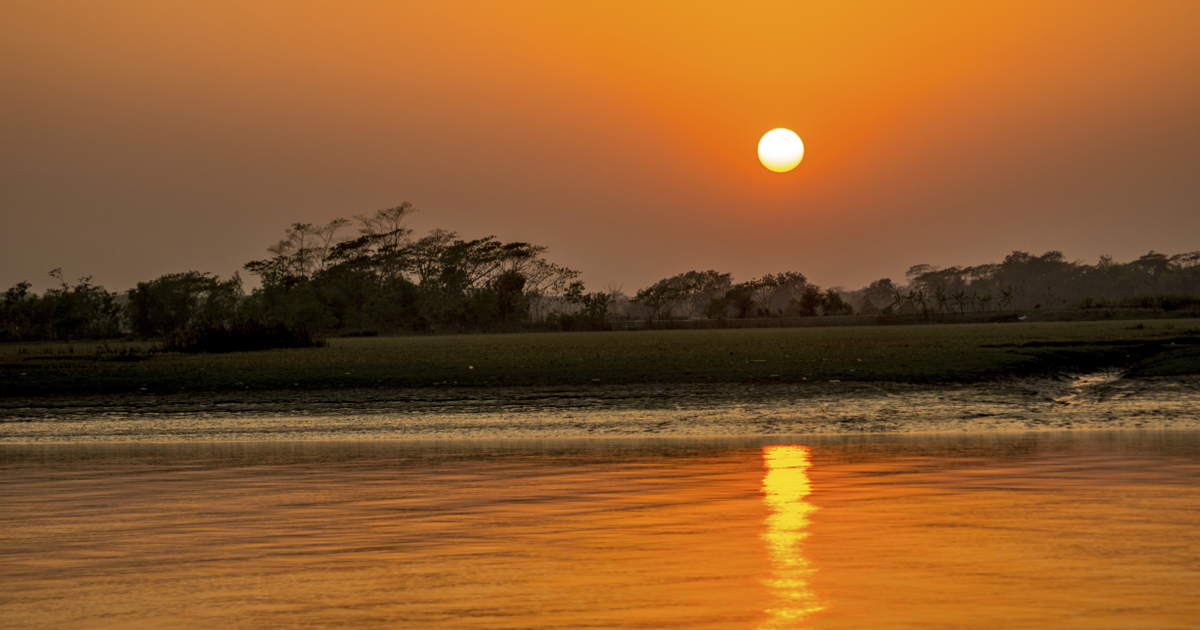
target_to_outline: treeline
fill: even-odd
[[[896,285],[886,278],[848,295],[864,313],[919,312],[961,313],[972,311],[1119,307],[1173,310],[1200,304],[1200,251],[1169,256],[1153,251],[1129,263],[1119,263],[1103,255],[1095,266],[1068,260],[1060,251],[1051,251],[1038,256],[1015,250],[1001,262],[967,267],[938,268],[927,264],[915,265],[908,270],[905,285]]]
[[[828,315],[848,315],[854,312],[853,307],[842,300],[841,293],[833,289],[822,291],[820,287],[809,283],[803,274],[791,271],[767,275],[740,283],[733,283],[732,274],[709,270],[702,272],[691,271],[664,279],[638,291],[623,309],[625,317],[644,319],[651,324],[657,320],[700,317],[711,319]],[[625,301],[616,296],[618,302]]]
[[[1109,256],[1102,256],[1096,266],[1066,259],[1059,250],[1037,256],[1016,250],[999,263],[941,269],[927,264],[911,266],[902,284],[885,277],[855,291],[839,287],[823,290],[795,271],[773,274],[734,284],[731,274],[712,271],[683,273],[659,281],[637,292],[633,298],[615,297],[613,311],[622,317],[652,322],[666,319],[780,317],[954,313],[1048,309],[1129,308],[1169,310],[1200,307],[1200,251],[1170,256],[1153,252],[1127,263],[1117,263]]]
[[[225,279],[195,271],[167,275],[141,283],[124,294],[110,293],[82,278],[74,288],[63,281],[60,269],[52,272],[62,285],[39,296],[29,291],[32,285],[23,281],[6,292],[0,315],[0,341],[99,339],[132,334],[147,338],[182,339],[196,340],[195,347],[224,347],[234,331],[279,330],[280,323],[300,336],[345,335],[436,331],[517,330],[533,325],[554,329],[591,329],[603,327],[610,299],[606,293],[587,293],[576,272],[545,260],[546,247],[522,242],[503,243],[492,237],[468,240],[439,228],[418,239],[403,223],[416,209],[406,203],[349,220],[339,218],[323,226],[298,222],[287,229],[282,240],[267,250],[269,257],[245,263],[244,269],[262,281],[248,296],[238,275]]]
[[[409,203],[350,220],[337,219],[324,226],[297,223],[287,230],[285,238],[268,250],[272,257],[247,263],[244,269],[260,278],[263,285],[247,298],[245,308],[259,317],[292,321],[304,321],[323,330],[367,334],[378,332],[427,331],[515,330],[531,322],[559,318],[564,311],[578,312],[599,299],[585,292],[578,272],[548,262],[543,256],[548,248],[524,242],[500,242],[494,237],[466,240],[454,232],[438,229],[414,240],[412,230],[404,227],[404,220],[416,210]],[[353,225],[356,233],[344,234]]]
[[[910,267],[903,284],[884,278],[857,290],[818,287],[799,272],[787,271],[736,283],[730,273],[692,271],[665,278],[628,296],[617,286],[589,293],[575,271],[545,260],[546,247],[523,242],[502,242],[492,237],[467,240],[440,228],[418,238],[404,223],[416,209],[408,203],[322,225],[294,223],[264,259],[247,262],[244,270],[260,279],[262,285],[246,295],[239,274],[227,279],[195,271],[165,275],[119,294],[94,285],[86,276],[71,286],[58,268],[51,273],[59,285],[37,296],[24,281],[5,291],[0,309],[0,341],[102,339],[133,335],[168,340],[164,347],[207,351],[256,346],[256,339],[274,339],[273,345],[311,345],[326,335],[363,335],[445,331],[606,330],[614,319],[637,319],[650,325],[668,320],[951,313],[1037,309],[1120,307],[1165,309],[1200,308],[1200,252],[1169,256],[1153,252],[1125,264],[1103,256],[1095,266],[1069,261],[1057,250],[1038,256],[1016,251],[999,263],[940,269],[926,264]]]
[[[19,282],[5,292],[0,310],[0,341],[24,341],[90,339],[104,339],[118,337],[125,333],[125,311],[119,295],[91,284],[91,277],[80,278],[75,286],[70,286],[65,280],[61,268],[50,272],[60,285],[47,290],[40,296],[30,291],[32,284],[27,281]]]

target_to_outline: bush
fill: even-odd
[[[216,325],[199,326],[183,332],[173,333],[165,337],[163,350],[171,352],[202,353],[216,353],[265,350],[279,348],[327,347],[327,340],[312,334],[306,326],[277,321],[263,321],[250,319],[235,322],[227,327]]]
[[[185,273],[168,274],[150,282],[139,282],[136,288],[127,291],[126,315],[135,332],[144,337],[169,336],[198,326],[217,327],[236,319],[239,304],[243,295],[240,277],[236,274],[225,282],[210,274],[190,271]]]
[[[609,322],[582,314],[552,313],[542,322],[531,327],[536,330],[570,331],[575,332],[604,331],[610,331],[614,328]],[[654,326],[663,326],[663,321],[655,321]]]
[[[1165,294],[1161,295],[1148,295],[1129,297],[1116,300],[1097,300],[1089,297],[1081,301],[1078,305],[1079,309],[1123,308],[1146,309],[1168,311],[1175,311],[1200,307],[1200,296],[1190,295]]]

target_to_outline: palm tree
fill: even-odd
[[[982,296],[979,300],[983,307],[983,310],[987,311],[990,310],[990,304],[993,298],[990,292]]]
[[[893,296],[893,302],[894,312],[898,314],[902,309],[907,298],[898,292],[895,292]]]
[[[927,300],[927,296],[925,290],[920,290],[915,292],[910,292],[908,299],[915,304],[920,304],[922,313],[928,313]]]
[[[957,305],[960,313],[964,312],[965,304],[969,299],[966,295],[964,290],[960,290],[951,296],[954,301]]]
[[[945,287],[937,287],[935,294],[935,298],[938,304],[939,311],[944,312],[946,308],[946,304],[948,300],[948,296],[944,288]]]
[[[1001,287],[1001,292],[1002,296],[999,301],[999,306],[1002,308],[1010,308],[1012,307],[1015,291],[1015,287],[1008,285],[1004,287]]]

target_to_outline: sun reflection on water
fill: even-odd
[[[767,617],[760,629],[797,628],[809,615],[824,609],[809,583],[816,569],[804,555],[803,542],[809,535],[810,516],[817,508],[805,499],[812,492],[807,470],[811,467],[810,448],[796,445],[771,445],[763,447],[763,461],[765,470],[762,489],[765,503],[769,511],[763,536],[767,547],[772,573],[764,582],[773,593],[772,604],[766,611]]]

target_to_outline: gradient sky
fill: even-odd
[[[732,272],[738,280],[786,270],[800,271],[820,285],[854,288],[922,262],[946,267],[998,261],[1012,250],[1059,251],[1091,264],[1103,253],[1128,261],[1150,250],[1180,254],[1200,246],[1200,2],[604,2],[205,2],[0,0],[0,210],[3,220],[0,290],[24,279],[45,290],[55,267],[118,291],[167,273],[196,269],[226,276],[265,253],[294,221],[321,223],[411,201],[421,210],[409,224],[421,234],[434,227],[548,245],[550,260],[581,270],[592,291],[612,282],[632,292],[664,277],[696,268]],[[773,174],[756,161],[760,135],[782,125],[805,139],[806,159],[791,173]]]

